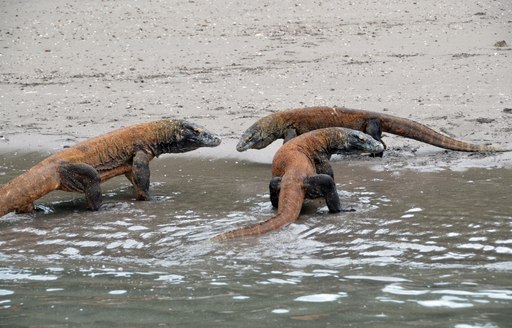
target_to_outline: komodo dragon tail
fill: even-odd
[[[213,241],[223,241],[248,236],[257,236],[280,228],[285,225],[296,221],[299,216],[305,196],[304,182],[293,179],[287,178],[285,173],[281,183],[281,189],[279,197],[279,207],[276,215],[266,221],[249,226],[229,231],[218,235],[212,238]]]
[[[387,132],[404,137],[412,139],[446,149],[458,151],[475,152],[483,152],[487,151],[492,152],[505,152],[512,151],[512,149],[502,149],[484,145],[479,145],[463,142],[442,134],[420,123],[408,119],[382,114],[381,115],[380,120],[382,128],[382,131]]]
[[[29,170],[5,184],[0,186],[0,217],[10,212],[15,211],[21,213],[31,212],[34,208],[33,202],[48,193],[58,188],[60,181],[57,171],[53,166],[43,161],[33,167]]]

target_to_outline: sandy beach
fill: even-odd
[[[394,3],[374,1],[285,1],[273,2],[225,1],[107,1],[97,2],[67,1],[22,1],[2,0],[0,12],[0,155],[16,150],[53,151],[119,127],[163,117],[184,118],[205,126],[221,135],[224,143],[219,150],[204,150],[205,155],[262,159],[255,150],[238,155],[234,146],[240,134],[257,119],[273,112],[290,108],[323,105],[338,106],[382,112],[416,120],[436,130],[468,142],[511,148],[512,116],[512,2],[486,0],[475,3],[459,0],[402,1]],[[512,167],[511,153],[486,155],[449,152],[414,141],[387,135],[385,141],[390,149],[383,160],[386,165],[402,165],[404,158],[415,166],[447,165],[454,167]]]

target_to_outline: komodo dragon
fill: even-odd
[[[361,152],[378,153],[384,151],[384,146],[370,136],[362,132],[344,128],[325,128],[303,134],[291,140],[278,149],[273,159],[272,166],[272,179],[269,186],[272,205],[277,208],[277,214],[273,217],[264,222],[223,233],[214,237],[213,240],[218,241],[226,240],[245,236],[258,235],[277,229],[296,220],[299,216],[302,205],[305,198],[313,199],[323,197],[330,212],[340,212],[341,208],[339,199],[328,158],[333,154],[338,154],[350,152]]]
[[[390,115],[367,111],[349,109],[342,107],[311,107],[287,110],[271,114],[260,119],[256,122],[243,133],[236,148],[240,152],[250,149],[260,149],[264,148],[277,139],[283,138],[286,142],[296,136],[312,130],[329,127],[344,127],[362,131],[370,135],[376,140],[381,141],[382,131],[408,138],[413,139],[446,149],[471,152],[490,151],[509,151],[487,146],[471,144],[457,140],[439,133],[422,124],[411,120]],[[382,157],[382,153],[376,155]]]
[[[33,202],[53,190],[84,192],[90,210],[96,210],[100,207],[102,200],[100,183],[119,175],[125,174],[135,188],[137,200],[149,200],[149,192],[150,173],[148,164],[150,160],[164,153],[181,153],[191,151],[201,147],[214,147],[220,144],[220,139],[202,127],[182,120],[164,119],[126,127],[84,141],[76,145],[58,152],[50,156],[34,166],[26,172],[0,187],[0,217],[12,211],[20,213],[26,213],[34,210]]]

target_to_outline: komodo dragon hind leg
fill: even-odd
[[[100,177],[97,171],[90,165],[81,163],[77,164],[64,163],[60,166],[59,171],[61,182],[61,189],[69,191],[85,192],[85,197],[89,208],[92,210],[98,210],[102,202],[102,196],[100,186]]]
[[[336,213],[342,210],[334,179],[330,176],[326,174],[318,174],[313,176],[307,177],[304,182],[306,190],[306,197],[312,199],[324,197],[325,198],[327,207],[331,213]]]
[[[149,194],[150,178],[149,159],[147,154],[142,151],[138,151],[133,158],[132,168],[131,172],[126,174],[127,178],[131,181],[135,189],[136,195],[136,200],[149,200],[150,198]]]
[[[280,190],[280,186],[282,178],[280,177],[275,177],[273,178],[272,178],[269,185],[270,197],[271,202],[273,207],[276,208],[278,207],[278,203]]]
[[[383,141],[381,140],[382,138],[382,128],[379,119],[374,118],[369,120],[364,131],[366,133],[373,137],[376,140],[382,143],[385,149],[387,148]],[[374,157],[381,157],[383,156],[383,152],[372,154],[369,156]]]

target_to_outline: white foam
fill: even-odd
[[[492,325],[494,324],[487,323],[482,325],[480,324],[456,324],[454,328],[498,328],[498,326]]]
[[[393,277],[385,276],[375,276],[354,275],[350,276],[345,276],[346,279],[361,280],[367,280],[385,282],[408,282],[409,280],[402,278]]]
[[[284,314],[289,313],[289,310],[287,309],[276,309],[272,310],[272,313],[279,314]]]
[[[215,282],[210,282],[211,285],[218,286],[226,286],[229,284],[225,282],[219,282],[213,281]]]
[[[238,300],[243,300],[251,298],[248,296],[238,295],[240,296],[234,296],[233,299]]]
[[[501,247],[496,247],[495,251],[497,252],[495,253],[504,254],[512,254],[512,248],[500,246]]]
[[[45,239],[47,240],[38,241],[37,244],[40,245],[62,245],[66,244],[66,241],[63,239]]]
[[[127,290],[113,290],[108,293],[111,295],[122,295],[127,293]]]
[[[61,250],[61,254],[66,255],[77,255],[81,252],[77,249],[72,247],[67,247],[69,248],[65,248],[62,252]]]
[[[346,297],[347,295],[346,293],[342,292],[341,293],[335,294],[315,294],[302,296],[295,299],[295,301],[304,302],[312,302],[316,303],[325,302],[332,302],[337,300],[342,297]]]
[[[119,220],[112,222],[109,224],[113,225],[128,226],[132,225],[131,224],[127,222]]]
[[[148,230],[148,228],[144,226],[140,226],[141,225],[137,226],[132,226],[128,228],[128,230],[133,231],[139,231]]]
[[[18,271],[20,272],[9,271],[11,272],[0,272],[0,280],[22,280],[43,281],[48,281],[57,280],[59,276],[51,275],[33,275],[32,273],[28,272]]]
[[[481,290],[479,294],[487,296],[489,298],[493,299],[508,300],[512,300],[512,290]]]
[[[15,232],[25,232],[34,234],[39,236],[43,236],[48,234],[48,231],[43,230],[34,228],[28,228],[18,229],[16,228],[12,230]]]
[[[285,279],[272,278],[268,279],[268,282],[272,284],[290,284],[294,285],[297,284],[298,280],[294,279]]]
[[[5,296],[14,294],[14,291],[4,289],[0,289],[0,296]]]
[[[121,247],[125,249],[139,249],[143,247],[145,245],[142,243],[132,239],[127,239],[129,240],[121,241],[116,241],[111,243],[106,246],[107,249],[112,249]]]
[[[184,277],[184,276],[172,274],[167,274],[169,275],[161,275],[156,279],[154,280],[159,281],[164,281],[172,283],[179,283],[183,281]]]
[[[427,290],[420,290],[404,289],[401,285],[397,284],[392,284],[388,285],[383,288],[383,292],[384,292],[396,295],[421,295],[429,293],[429,291]]]
[[[101,247],[105,244],[104,242],[94,241],[76,241],[78,242],[73,242],[72,241],[73,245],[80,247]]]
[[[474,305],[473,304],[468,302],[467,299],[462,298],[453,296],[442,296],[441,298],[437,300],[417,301],[417,303],[423,306],[428,307],[445,307],[453,309],[473,307]]]
[[[490,245],[485,245],[478,243],[466,243],[468,244],[463,244],[457,245],[457,248],[462,249],[471,249],[476,250],[491,251],[495,249],[495,247]]]

